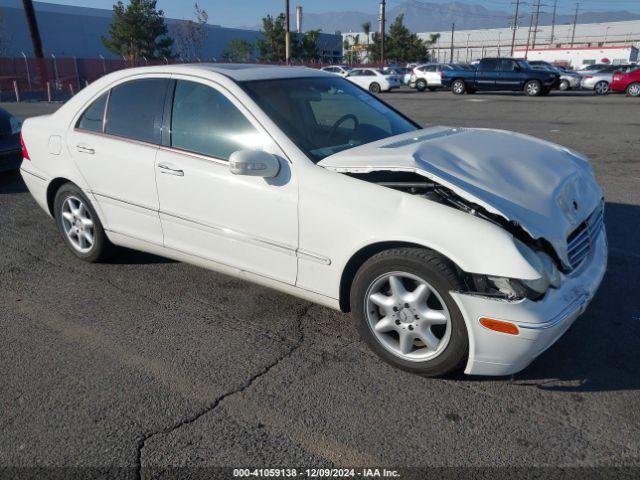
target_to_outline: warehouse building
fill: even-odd
[[[108,59],[116,56],[104,47],[101,41],[101,36],[107,36],[112,16],[112,10],[34,2],[39,27],[46,55],[60,57],[96,58],[102,56]],[[0,55],[5,57],[32,56],[32,48],[21,0],[0,0]],[[230,40],[238,39],[254,42],[261,37],[260,31],[223,27],[215,25],[207,25],[207,34],[199,57],[201,61],[221,60]],[[319,40],[319,50],[325,61],[339,61],[342,57],[342,39],[341,35],[321,34]],[[177,20],[167,19],[167,23],[170,33]]]

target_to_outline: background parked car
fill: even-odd
[[[12,115],[4,109],[0,108],[0,172],[12,170],[17,170],[22,160],[21,149],[20,134],[22,123],[18,118]]]
[[[420,91],[424,91],[428,88],[430,91],[434,91],[439,88],[442,88],[442,75],[445,70],[453,70],[453,67],[447,64],[442,64],[433,63],[429,64],[420,65],[414,68],[412,73],[409,85],[413,88],[415,88]]]
[[[545,95],[558,86],[560,75],[554,72],[537,70],[533,69],[527,62],[521,59],[501,58],[485,58],[480,61],[476,70],[443,70],[442,85],[450,88],[454,94],[474,93],[479,90],[490,91],[505,90],[522,91],[529,96]]]
[[[542,61],[529,61],[529,63],[534,69],[554,72],[560,75],[560,80],[558,88],[563,91],[580,88],[582,76],[576,72],[558,67],[548,62]]]
[[[396,67],[398,66],[389,67],[391,66],[382,68],[383,73],[387,75],[396,75],[401,81],[403,85],[409,85],[412,73],[412,69],[405,67]]]
[[[626,73],[619,71],[614,72],[610,86],[610,92],[625,93],[633,97],[640,97],[640,68],[636,68]]]
[[[324,71],[345,77],[349,74],[348,73],[353,69],[351,67],[347,66],[329,66],[325,67],[322,67],[320,70]]]
[[[583,76],[581,83],[581,88],[592,90],[598,95],[606,95],[609,91],[610,85],[613,79],[614,72],[619,71],[624,72],[628,71],[631,67],[627,65],[606,65],[608,66],[597,69],[592,69],[591,72]]]
[[[401,82],[397,75],[389,74],[388,76],[378,69],[370,68],[355,68],[346,77],[348,80],[373,93],[377,93],[385,91],[389,91],[393,89],[400,88]]]

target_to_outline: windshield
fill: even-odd
[[[370,94],[345,79],[319,77],[317,78],[304,78],[250,81],[241,83],[245,90],[291,140],[315,162],[319,161],[332,154],[381,139],[416,130],[421,128]]]

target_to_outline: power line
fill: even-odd
[[[515,6],[516,5],[514,20],[512,37],[511,50],[511,56],[515,55],[514,54],[515,44],[516,31],[518,27],[519,16],[520,0],[516,0]]]

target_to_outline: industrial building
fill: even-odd
[[[507,28],[453,31],[453,38],[451,31],[429,32],[422,32],[417,35],[424,40],[429,40],[434,33],[439,35],[438,41],[430,48],[434,61],[467,63],[489,56],[511,56],[512,41],[514,45],[514,56],[539,59],[571,65],[576,68],[584,64],[599,62],[604,58],[620,63],[637,61],[637,50],[640,45],[640,20],[590,24],[577,24],[575,28],[571,25],[540,26],[530,30],[528,26],[521,26],[515,30],[515,36],[512,28]],[[360,44],[366,43],[366,36],[362,33],[345,33],[342,38],[352,45],[356,36]]]
[[[97,58],[102,56],[108,59],[117,57],[103,46],[100,37],[108,35],[108,30],[113,14],[112,10],[34,2],[35,10],[46,55],[60,57]],[[32,56],[32,48],[21,0],[0,0],[0,56],[9,57]],[[203,61],[222,60],[225,51],[230,40],[239,39],[254,42],[261,37],[260,31],[224,27],[208,24],[206,37],[198,59]],[[319,49],[325,63],[340,61],[342,57],[342,36],[321,33],[319,40]],[[170,33],[178,20],[166,18]]]

